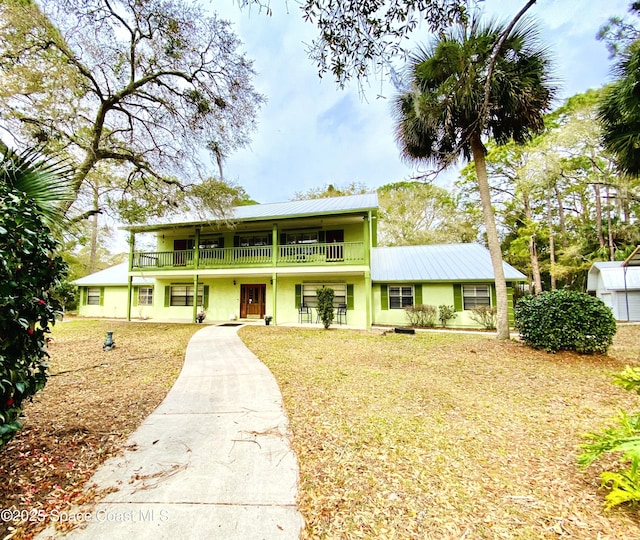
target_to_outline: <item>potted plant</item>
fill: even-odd
[[[202,323],[206,317],[206,312],[203,310],[205,309],[202,309],[197,313],[196,318],[197,323]]]
[[[269,315],[267,315],[264,317],[265,325],[270,325],[270,323],[273,317]]]

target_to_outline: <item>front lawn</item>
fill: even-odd
[[[598,466],[581,473],[574,464],[582,433],[601,429],[619,408],[640,410],[639,397],[611,384],[609,375],[630,363],[640,364],[640,326],[622,326],[609,357],[562,353],[553,355],[532,350],[517,342],[502,343],[483,335],[419,333],[415,336],[376,332],[268,327],[244,327],[239,331],[243,340],[274,373],[283,393],[292,432],[292,444],[300,462],[300,507],[307,524],[305,538],[585,538],[640,538],[639,509],[625,508],[604,513]]]
[[[0,452],[0,508],[29,513],[31,521],[0,522],[0,538],[27,539],[46,523],[39,523],[38,511],[49,516],[53,510],[68,511],[72,504],[90,500],[96,493],[84,492],[85,484],[97,467],[109,457],[121,451],[126,439],[160,403],[175,381],[183,364],[186,346],[190,338],[200,327],[194,324],[135,323],[78,319],[54,325],[50,347],[50,378],[44,390],[35,395],[33,403],[27,403],[21,421],[25,427]],[[116,348],[107,352],[102,350],[107,331],[113,331]]]

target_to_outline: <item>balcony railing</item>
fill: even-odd
[[[209,248],[199,250],[196,258],[196,250],[188,250],[153,252],[133,252],[132,268],[155,268],[159,269],[168,268],[202,269],[253,266],[273,266],[273,246],[251,246],[249,247],[221,248]],[[348,242],[346,243],[326,243],[283,245],[276,250],[276,266],[352,264],[362,264],[365,260],[363,242]]]

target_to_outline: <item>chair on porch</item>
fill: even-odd
[[[347,324],[347,305],[345,304],[339,304],[337,310],[337,320],[338,324],[342,325],[343,324]]]
[[[312,321],[312,310],[308,305],[304,303],[300,305],[299,310],[299,322],[302,323],[306,322],[311,323]]]

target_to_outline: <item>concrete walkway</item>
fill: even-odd
[[[87,513],[61,517],[66,520],[85,521],[87,528],[77,528],[64,538],[125,540],[158,539],[243,539],[297,539],[304,522],[296,507],[298,476],[297,460],[289,445],[286,418],[279,389],[271,373],[243,344],[237,335],[238,327],[206,326],[195,334],[188,344],[184,366],[176,383],[162,403],[130,438],[124,455],[108,460],[96,473],[89,483],[113,490],[94,507],[73,511]],[[37,538],[60,538],[61,534],[49,528]]]

